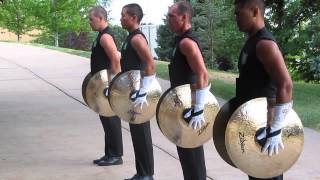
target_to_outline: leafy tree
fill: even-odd
[[[7,29],[17,35],[17,40],[20,41],[21,35],[22,35],[29,31],[33,29],[33,22],[35,19],[32,13],[33,10],[35,6],[35,4],[33,0],[5,0],[7,1],[3,1],[0,7],[0,24]]]
[[[281,0],[270,0],[266,2],[267,6],[266,17],[267,21],[267,25],[272,32],[276,35],[278,41],[282,48],[284,55],[301,55],[305,53],[304,50],[308,46],[308,42],[311,38],[312,35],[305,31],[306,27],[310,25],[310,20],[314,17],[318,17],[320,9],[320,2],[311,0],[297,0],[293,1]]]
[[[123,42],[124,42],[127,36],[127,31],[125,30],[121,27],[117,25],[113,25],[109,26],[111,27],[114,34],[115,42],[116,40],[116,45],[119,51],[121,49],[122,43]]]
[[[97,3],[96,0],[74,0],[70,1],[52,0],[37,0],[38,8],[36,12],[36,16],[39,20],[37,24],[40,29],[49,34],[53,35],[55,41],[55,45],[59,47],[59,33],[72,32],[78,33],[83,32],[89,32],[88,19],[88,11],[91,7]]]
[[[175,42],[174,40],[175,36],[169,29],[167,25],[160,25],[157,30],[157,41],[158,47],[154,49],[160,59],[164,61],[170,61],[173,51]]]
[[[267,25],[272,32],[274,32],[286,58],[287,64],[289,65],[289,69],[292,73],[294,78],[317,82],[317,71],[314,71],[313,67],[318,67],[319,59],[319,31],[320,23],[319,19],[320,11],[320,2],[311,0],[297,0],[293,1],[277,0],[269,0],[267,3],[267,14],[266,12]]]

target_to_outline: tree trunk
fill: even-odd
[[[59,33],[57,32],[55,32],[55,37],[54,35],[55,43],[55,47],[59,47]]]

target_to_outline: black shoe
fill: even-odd
[[[107,159],[107,156],[106,155],[98,159],[94,160],[93,159],[93,164],[99,164],[97,163],[103,160]]]
[[[123,161],[121,157],[112,157],[108,156],[107,158],[98,162],[97,165],[102,166],[108,166],[115,165],[119,165],[123,164]]]
[[[154,180],[152,175],[150,175],[142,176],[137,174],[132,177],[133,178],[125,179],[126,180]]]

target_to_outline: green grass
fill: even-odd
[[[320,84],[313,84],[301,82],[294,82],[293,93],[294,110],[297,112],[305,127],[309,127],[318,131],[320,131]],[[212,84],[211,91],[217,96],[227,100],[232,98],[235,94],[235,84],[234,79],[237,75],[233,73],[228,73],[219,71],[209,70],[210,81]],[[90,52],[68,49],[36,44],[32,44],[30,45],[38,46],[51,49],[68,53],[80,56],[90,58]],[[157,67],[156,65],[157,76],[169,80],[168,66],[168,62],[156,61]]]
[[[211,79],[210,81],[212,85],[211,87],[211,91],[215,93],[214,94],[224,99],[231,99],[235,94],[235,84],[229,81],[224,81],[219,79],[213,78],[215,79]],[[156,67],[157,75],[158,76],[164,79],[169,79],[168,67],[168,63],[166,62],[161,61],[157,61]],[[210,73],[214,74],[211,76],[214,76],[215,72],[215,71],[210,70]],[[220,71],[219,73],[221,73]],[[227,74],[226,72],[225,74]]]
[[[296,82],[294,83],[293,92],[293,107],[299,116],[302,121],[304,125],[304,126],[312,128],[316,130],[320,131],[320,84],[313,84],[302,82]]]
[[[217,79],[213,79],[215,80],[210,80],[211,84],[212,84],[211,88],[211,92],[212,92],[217,96],[227,100],[232,98],[235,97],[235,84]]]
[[[163,79],[165,79],[169,80],[168,64],[168,62],[160,61],[156,61],[156,70],[157,76]]]

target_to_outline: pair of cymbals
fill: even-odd
[[[142,81],[141,71],[137,70],[132,70],[125,72],[119,73],[113,80],[110,84],[109,91],[109,101],[112,108],[115,113],[123,120],[130,123],[134,124],[138,124],[146,122],[150,120],[154,116],[156,111],[156,107],[162,93],[161,87],[157,79],[154,79],[148,91],[146,99],[148,104],[144,104],[142,107],[138,106],[135,107],[134,103],[130,97],[132,93],[137,91],[140,89],[140,85]]]
[[[105,69],[98,72],[93,75],[90,73],[87,74],[83,81],[82,86],[82,95],[85,102],[91,109],[100,115],[111,117],[109,116],[114,116],[115,114],[111,108],[109,102],[109,101],[105,94],[106,88],[108,88],[109,84],[108,75],[108,71]]]
[[[282,138],[285,149],[279,150],[279,154],[270,156],[266,153],[261,152],[262,147],[255,137],[258,130],[266,126],[269,118],[268,111],[272,119],[273,109],[267,107],[267,102],[266,98],[257,98],[246,102],[242,102],[234,98],[232,99],[223,106],[217,116],[213,130],[213,137],[215,146],[220,156],[230,165],[238,168],[247,174],[254,177],[261,178],[269,178],[278,176],[288,170],[297,160],[302,152],[304,140],[303,127],[300,119],[293,109],[289,111],[285,119],[285,126],[282,130]]]
[[[140,106],[135,107],[133,102],[130,98],[131,93],[139,90],[141,81],[142,81],[141,74],[140,70],[133,70],[125,72],[122,72],[115,76],[113,80],[109,83],[107,70],[101,70],[92,76],[90,73],[85,77],[82,86],[82,94],[85,101],[88,106],[93,110],[99,114],[105,116],[112,116],[117,115],[123,120],[130,123],[137,124],[143,123],[150,120],[155,114],[156,110],[156,106],[161,95],[162,91],[159,83],[155,78],[153,81],[150,88],[146,98],[148,104],[144,104],[141,109]],[[106,94],[106,88],[108,88],[108,97],[104,94]]]
[[[159,127],[161,131],[168,139],[179,147],[190,148],[198,147],[208,141],[212,136],[212,128],[214,123],[215,117],[219,110],[219,106],[218,102],[214,96],[210,92],[207,98],[207,102],[205,105],[203,116],[204,115],[205,122],[200,129],[195,130],[189,127],[188,128],[188,123],[183,117],[183,112],[194,104],[191,97],[195,95],[195,91],[191,90],[190,84],[187,84],[168,89],[161,97],[157,106],[156,118]]]

